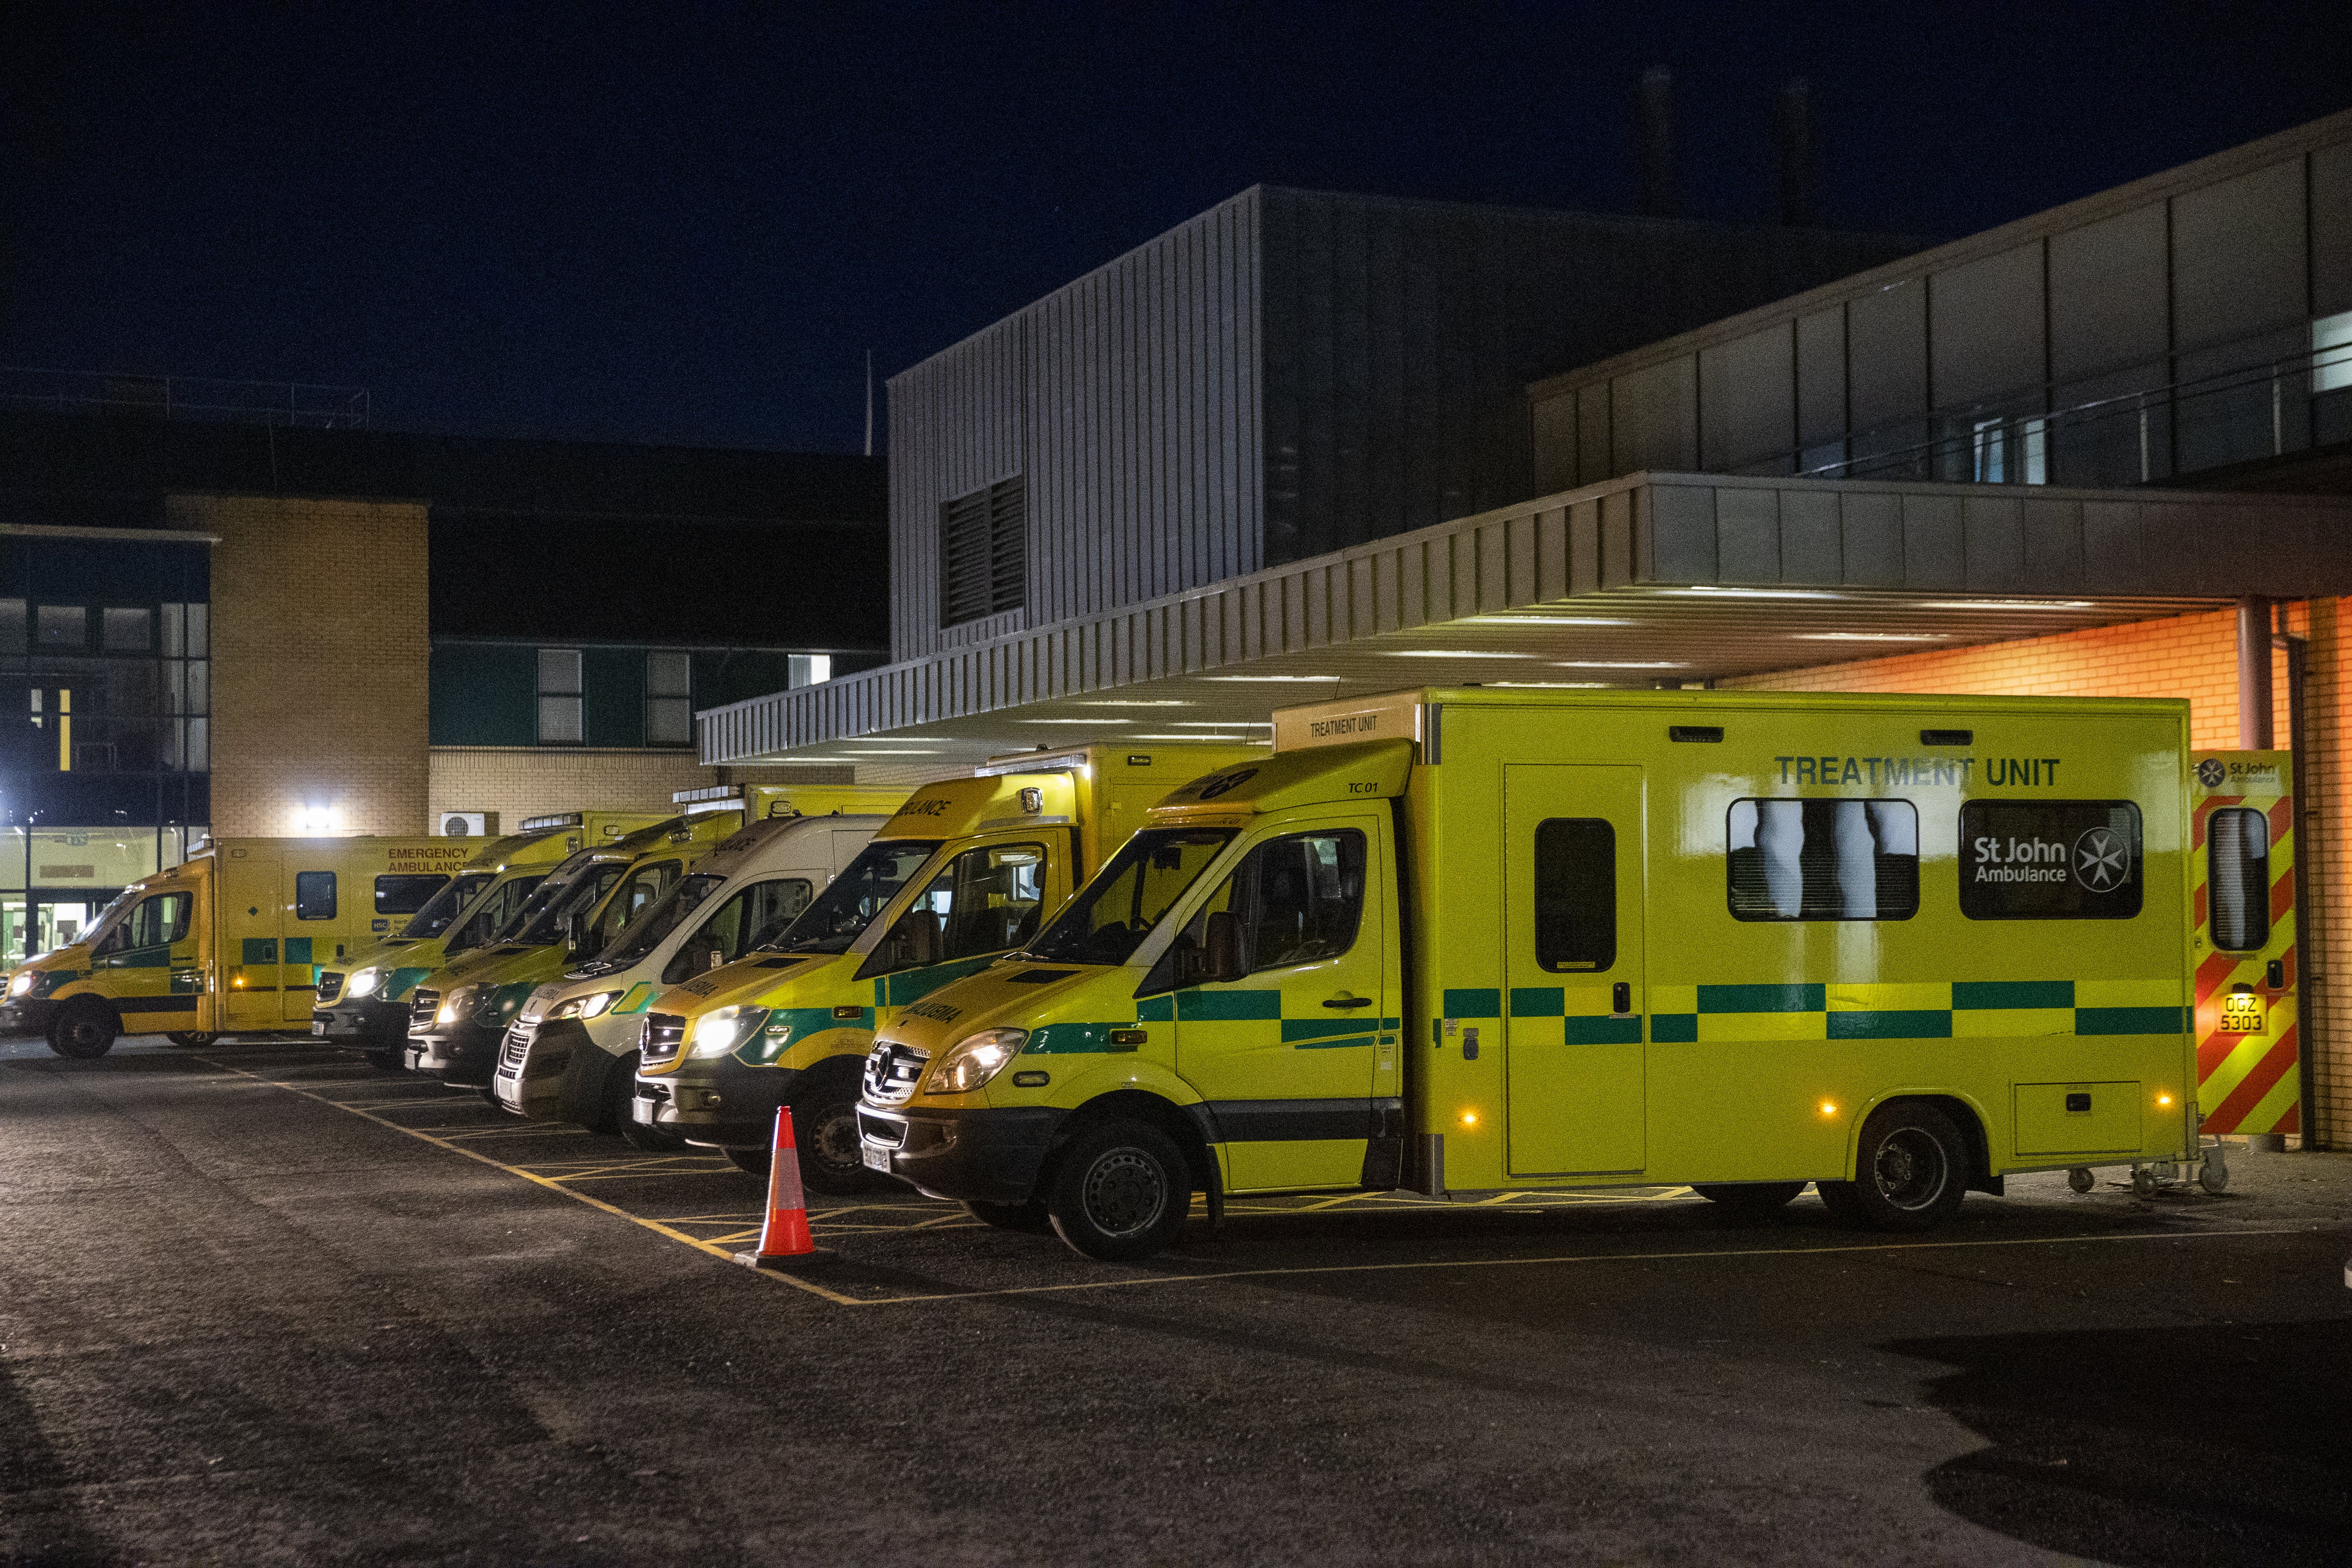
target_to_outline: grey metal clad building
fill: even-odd
[[[1523,395],[1529,380],[1910,252],[1917,242],[1890,237],[1459,205],[1258,186],[1244,192],[896,377],[889,384],[894,657],[902,660],[1149,599],[1496,507],[1538,493]]]
[[[2303,126],[1549,379],[1529,391],[1538,488],[1554,491],[1646,469],[1927,479],[2017,485],[2139,485],[2297,455],[2352,437],[2352,111]]]

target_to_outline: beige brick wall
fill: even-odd
[[[329,806],[347,833],[414,834],[425,829],[428,730],[427,513],[422,502],[236,496],[180,496],[166,503],[172,526],[215,533],[211,569],[211,827],[216,835],[284,835],[296,830],[295,813],[308,804]]]
[[[2234,612],[2160,619],[1967,648],[1935,650],[1728,679],[1723,686],[1756,689],[2185,698],[2190,702],[2192,745],[2201,749],[2232,749],[2239,743]],[[2311,991],[2315,1038],[2304,1045],[2314,1064],[2315,1105],[2305,1107],[2306,1125],[2325,1147],[2352,1143],[2352,907],[2346,901],[2352,848],[2344,827],[2352,808],[2352,769],[2346,766],[2347,739],[2352,739],[2352,650],[2339,633],[2346,600],[2324,599],[2290,606],[2289,630],[2308,639],[2309,681],[2301,724],[2291,723],[2284,653],[2273,655],[2274,742],[2301,749],[2308,792],[2300,846],[2303,982]]]
[[[669,811],[674,792],[707,787],[720,781],[718,771],[701,766],[693,752],[587,749],[436,747],[430,750],[429,816],[436,827],[444,812],[485,811],[499,813],[501,831],[513,831],[526,816],[581,809]]]

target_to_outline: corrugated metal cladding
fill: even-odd
[[[1768,228],[1422,201],[1262,187],[1265,563],[1278,564],[1516,502],[1538,493],[1524,392],[1529,382],[1907,254],[1917,242],[1895,237]],[[1655,466],[1690,466],[1664,452]]]
[[[1238,195],[890,381],[893,647],[901,659],[1214,582],[1257,567],[1262,502],[1258,397],[1258,190]],[[1030,527],[1025,607],[941,630],[939,515],[942,504],[1016,474],[1024,478]]]
[[[1907,253],[1916,243],[1895,237],[1497,208],[1256,186],[897,377],[890,383],[894,657],[902,660],[1177,592],[1528,498],[1535,492],[1523,387],[1535,378]],[[1026,607],[941,629],[940,507],[1017,473],[1025,477],[1031,525]]]
[[[1748,313],[1544,382],[1529,390],[1535,472],[1542,489],[1563,489],[1660,466],[1756,474],[1828,472],[1851,460],[1857,474],[2084,485],[2136,484],[2344,438],[2352,416],[2315,397],[2305,362],[2315,346],[2311,321],[2352,310],[2352,113],[2347,111]],[[1982,461],[1993,427],[2011,450],[2034,449],[2036,463]]]

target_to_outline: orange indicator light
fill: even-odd
[[[2159,1107],[2168,1107],[2174,1101],[2169,1094],[2162,1094],[2158,1096]]]
[[[1465,1126],[1475,1126],[1479,1119],[1475,1111],[1464,1113],[1461,1120]]]
[[[1834,1115],[1839,1108],[1832,1102],[1824,1100],[1820,1107],[1821,1115],[1827,1116]]]

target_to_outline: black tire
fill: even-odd
[[[404,1070],[405,1054],[404,1050],[370,1048],[362,1052],[363,1060],[370,1066],[380,1070],[395,1072]]]
[[[673,1153],[687,1148],[687,1141],[681,1133],[674,1130],[635,1121],[631,1107],[634,1095],[634,1077],[624,1074],[624,1080],[627,1087],[616,1121],[615,1129],[624,1142],[633,1149],[647,1153]]]
[[[1857,1179],[1850,1183],[1817,1183],[1825,1205],[1843,1221],[1886,1231],[1921,1231],[1941,1223],[1960,1208],[1970,1176],[1968,1145],[1947,1113],[1923,1101],[1897,1101],[1874,1110],[1864,1125],[1857,1155]]]
[[[1190,1209],[1192,1178],[1188,1164],[1174,1141],[1156,1128],[1141,1121],[1116,1119],[1083,1127],[1061,1151],[1045,1187],[1045,1205],[1055,1230],[1073,1249],[1101,1261],[1134,1262],[1163,1250],[1176,1240]]]
[[[887,1183],[864,1165],[856,1118],[859,1082],[854,1073],[835,1071],[802,1080],[791,1102],[794,1137],[803,1183],[809,1191],[836,1196],[876,1191]]]
[[[1023,1203],[998,1203],[967,1199],[963,1205],[971,1215],[991,1227],[1009,1231],[1031,1234],[1045,1234],[1053,1228],[1043,1201],[1034,1198]]]
[[[54,1054],[74,1059],[97,1059],[108,1054],[120,1035],[120,1022],[112,1008],[96,1001],[68,1003],[49,1026],[47,1039]]]
[[[485,1084],[477,1087],[476,1091],[483,1101],[491,1108],[502,1111],[506,1110],[504,1103],[499,1099],[493,1085]]]
[[[1803,1192],[1805,1182],[1790,1182],[1694,1184],[1691,1191],[1733,1215],[1747,1217],[1760,1217],[1781,1209]]]
[[[771,1173],[772,1156],[771,1150],[731,1147],[724,1147],[720,1151],[728,1160],[740,1171],[764,1178]]]
[[[184,1048],[201,1048],[214,1044],[220,1037],[215,1033],[181,1031],[167,1033],[164,1037],[173,1046]]]

